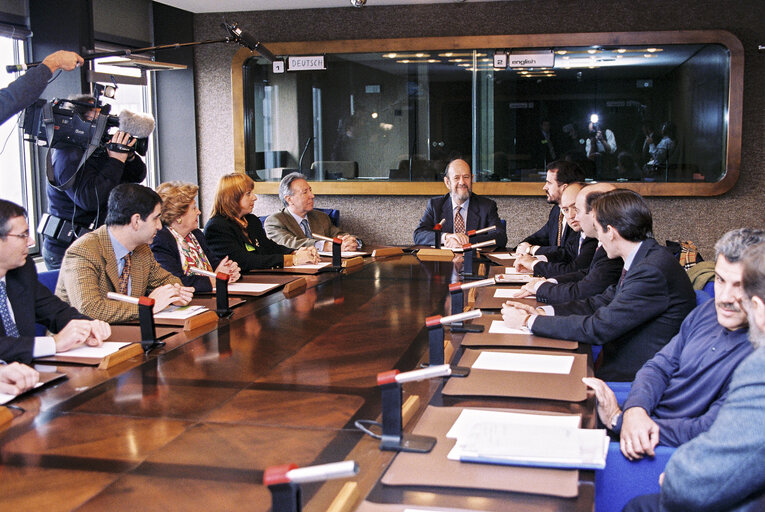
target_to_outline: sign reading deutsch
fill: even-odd
[[[308,56],[288,57],[288,70],[291,71],[314,70],[321,70],[326,69],[325,66],[324,55],[320,56]]]
[[[521,67],[537,68],[542,67],[553,67],[555,58],[554,53],[551,52],[547,53],[517,54],[511,54],[507,56],[507,66],[512,68]]]

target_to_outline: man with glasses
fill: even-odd
[[[0,201],[0,360],[29,362],[34,358],[47,356],[66,351],[81,345],[98,346],[111,334],[109,325],[99,320],[91,320],[59,299],[47,288],[38,281],[35,266],[28,250],[30,235],[24,208],[5,200]],[[50,336],[35,336],[35,323],[41,324],[54,334]]]
[[[430,199],[426,209],[414,233],[414,243],[420,245],[434,245],[436,239],[432,228],[443,219],[444,223],[441,235],[443,245],[448,248],[460,248],[469,242],[474,243],[495,239],[498,247],[504,247],[507,242],[506,231],[499,218],[496,203],[492,200],[472,193],[472,173],[469,165],[464,159],[454,159],[447,165],[443,181],[449,191],[446,195]],[[470,239],[466,233],[471,230],[484,228],[495,225],[496,231],[479,234]]]

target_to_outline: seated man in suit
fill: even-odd
[[[597,238],[588,236],[581,230],[581,226],[576,217],[575,201],[582,185],[578,183],[572,183],[566,187],[561,194],[560,207],[569,229],[580,235],[568,237],[562,254],[552,254],[548,257],[543,255],[535,256],[528,254],[521,255],[515,261],[514,267],[520,271],[532,271],[534,275],[549,278],[575,271],[586,270],[590,265],[597,247]]]
[[[505,322],[511,328],[528,327],[534,334],[546,337],[573,340],[583,343],[603,345],[602,362],[596,371],[596,377],[611,381],[632,381],[637,371],[678,332],[682,322],[695,305],[695,294],[685,271],[671,253],[648,236],[652,233],[652,215],[641,195],[629,190],[615,190],[604,194],[593,203],[597,236],[609,257],[621,257],[624,261],[623,275],[618,284],[593,297],[536,309],[517,302],[508,302],[502,311]]]
[[[328,215],[323,212],[314,209],[314,195],[305,175],[294,171],[282,178],[279,188],[279,197],[284,207],[281,211],[270,215],[264,223],[266,234],[274,243],[293,249],[298,249],[302,247],[314,247],[320,251],[332,251],[332,243],[313,238],[312,235],[316,234],[332,238],[336,237],[343,240],[341,247],[342,251],[356,251],[360,245],[356,237],[343,232],[337,227],[333,225]]]
[[[506,231],[499,218],[496,203],[492,200],[472,193],[472,176],[470,166],[464,159],[454,159],[447,165],[444,176],[444,184],[450,192],[444,196],[431,198],[427,205],[426,210],[414,232],[414,243],[418,245],[435,245],[435,234],[432,230],[436,224],[445,219],[441,235],[443,246],[449,248],[459,248],[468,243],[476,243],[495,239],[498,247],[505,247],[507,240]],[[469,231],[484,228],[495,225],[495,231],[479,234],[471,238],[465,233]]]
[[[679,446],[709,429],[726,398],[731,375],[740,362],[750,354],[752,349],[748,339],[747,315],[742,305],[743,293],[741,285],[743,269],[741,259],[746,248],[765,241],[765,231],[744,228],[726,233],[715,245],[715,298],[695,308],[683,322],[678,334],[638,371],[622,412],[613,393],[604,381],[594,378],[584,378],[585,383],[596,391],[598,402],[598,415],[605,426],[620,436],[621,451],[631,460],[654,455],[655,445]]]
[[[555,304],[593,296],[605,291],[609,286],[617,284],[623,267],[623,260],[619,257],[609,258],[601,244],[597,241],[597,247],[589,267],[551,278],[535,278],[523,286],[521,292],[516,297],[521,298],[535,295],[537,301],[550,304]],[[612,185],[605,183],[584,186],[577,195],[572,216],[579,224],[582,232],[589,238],[597,239],[592,203],[604,193],[616,188]]]
[[[162,268],[155,259],[149,245],[160,228],[161,200],[158,194],[149,188],[134,183],[124,183],[114,188],[109,195],[105,225],[79,238],[66,252],[57,284],[56,295],[84,313],[110,323],[131,321],[138,319],[138,306],[107,298],[107,292],[116,292],[135,297],[147,296],[155,300],[154,312],[160,312],[171,304],[186,305],[193,296],[194,287],[183,287],[180,280]]]
[[[53,355],[82,345],[99,346],[111,333],[109,326],[103,322],[87,318],[52,294],[49,289],[38,281],[34,262],[27,252],[31,238],[24,208],[9,201],[0,200],[0,331],[0,360],[30,362],[33,358]],[[35,337],[35,323],[40,323],[55,335]]]
[[[550,212],[547,223],[536,232],[523,240],[516,248],[516,252],[537,255],[548,255],[563,252],[566,241],[571,237],[577,237],[573,230],[567,229],[564,220],[564,216],[559,207],[562,192],[572,183],[583,182],[585,178],[584,172],[576,163],[562,160],[550,163],[547,167],[546,180],[543,189],[547,196],[547,202],[554,205]]]
[[[671,457],[660,480],[662,493],[637,497],[627,504],[625,511],[633,512],[662,510],[671,512],[700,511],[760,511],[765,509],[765,466],[762,462],[765,451],[765,331],[765,243],[761,243],[746,250],[744,254],[742,281],[744,299],[743,306],[748,313],[749,335],[754,351],[734,371],[728,390],[728,396],[708,431],[679,447]]]

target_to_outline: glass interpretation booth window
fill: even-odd
[[[518,183],[543,181],[545,165],[560,158],[579,161],[590,180],[651,184],[673,183],[710,184],[722,181],[732,165],[728,152],[732,135],[740,134],[740,126],[731,131],[731,49],[720,43],[690,43],[560,45],[517,49],[447,49],[341,53],[325,52],[325,69],[274,74],[266,59],[251,56],[242,62],[242,81],[244,170],[260,181],[278,181],[286,173],[299,169],[313,181],[400,182],[439,182],[447,162],[457,155],[470,162],[476,183]],[[527,55],[538,56],[545,65],[529,67]],[[506,54],[507,67],[496,67],[496,55]]]

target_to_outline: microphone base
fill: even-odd
[[[145,354],[155,349],[164,347],[167,343],[163,341],[153,340],[143,340],[140,342]]]
[[[422,453],[427,453],[431,451],[435,445],[437,440],[433,437],[410,434],[403,434],[400,436],[387,436],[383,435],[380,445],[380,450]]]
[[[219,318],[230,318],[233,314],[233,310],[229,308],[227,309],[222,310],[220,309],[216,309],[216,314],[217,314]]]

